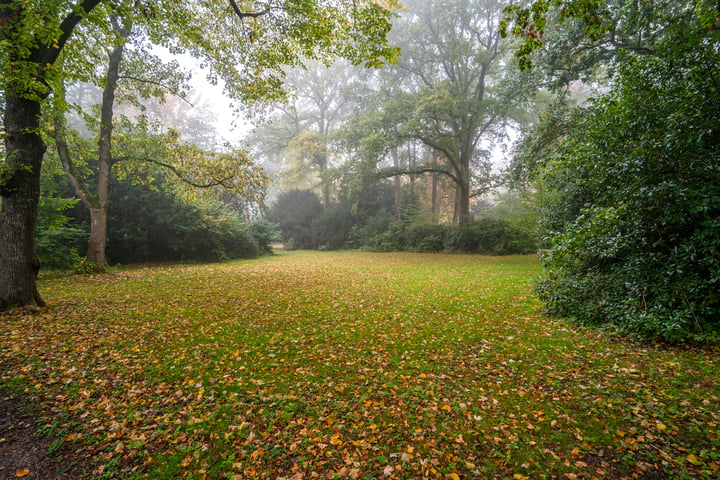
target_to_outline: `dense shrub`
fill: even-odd
[[[376,238],[389,232],[394,222],[394,218],[384,210],[367,217],[364,222],[355,224],[352,228],[349,237],[348,245],[353,248],[362,248],[371,250],[375,250],[379,243],[387,243],[383,240]],[[396,247],[391,247],[387,245],[379,249],[381,251],[391,251],[402,250],[404,243],[404,238],[397,238],[394,243]],[[404,230],[402,224],[398,228],[392,229],[401,231],[399,237],[404,237]]]
[[[545,181],[554,191],[544,206],[543,218],[553,250],[545,258],[547,276],[538,289],[549,312],[590,324],[608,325],[628,333],[671,341],[720,335],[720,107],[716,78],[720,59],[717,43],[704,40],[705,30],[686,28],[677,33],[683,38],[658,48],[658,55],[645,58],[623,56],[615,88],[572,119],[570,131],[545,170]]]
[[[249,236],[253,238],[259,250],[257,254],[264,255],[268,255],[273,253],[272,243],[282,241],[282,237],[276,226],[264,220],[255,220],[245,224],[245,229]]]
[[[44,194],[40,199],[37,228],[36,243],[36,252],[43,267],[53,269],[70,269],[79,263],[81,259],[79,252],[87,238],[87,231],[79,225],[74,225],[65,213],[79,200],[57,197],[51,194]]]
[[[352,216],[350,210],[350,206],[344,202],[331,206],[326,209],[312,221],[311,227],[313,238],[313,244],[324,250],[336,250],[344,248],[349,238],[352,227]]]
[[[268,252],[267,232],[244,224],[237,213],[230,210],[219,202],[210,202],[200,207],[186,204],[169,192],[124,181],[113,185],[109,200],[107,255],[110,263],[128,263],[158,261],[215,261],[233,258],[252,258]],[[256,238],[254,232],[261,233]]]
[[[406,244],[405,225],[401,222],[391,222],[386,229],[377,233],[371,237],[363,244],[362,248],[371,251],[381,252],[404,251],[406,248]]]
[[[413,251],[430,253],[435,252],[440,252],[444,250],[446,238],[449,233],[449,228],[441,224],[413,224],[408,227],[406,231],[406,248]]]
[[[537,252],[537,246],[532,234],[513,225],[505,220],[494,218],[485,218],[475,222],[453,228],[446,243],[446,248],[451,251],[467,253],[475,253],[497,255],[526,254]]]
[[[313,236],[312,227],[313,220],[322,213],[323,208],[319,198],[315,193],[305,190],[292,190],[281,194],[266,215],[267,220],[277,225],[282,234],[286,249],[310,249],[318,247]]]

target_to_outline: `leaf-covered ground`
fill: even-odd
[[[51,439],[54,455],[79,451],[89,459],[90,478],[370,479],[563,478],[609,479],[720,478],[720,349],[675,348],[633,343],[542,316],[531,285],[540,268],[535,257],[506,257],[300,252],[253,261],[211,265],[134,268],[96,276],[43,277],[40,291],[52,307],[38,311],[18,310],[0,315],[0,384],[54,412],[39,425]]]

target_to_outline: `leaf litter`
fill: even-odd
[[[80,451],[87,460],[86,478],[374,479],[561,478],[715,478],[720,477],[718,348],[663,347],[635,343],[540,315],[541,307],[532,293],[532,283],[540,268],[535,257],[296,252],[249,262],[128,269],[112,275],[42,278],[40,288],[52,307],[35,311],[19,310],[4,313],[0,325],[1,385],[48,408],[40,424],[55,437],[55,449]]]

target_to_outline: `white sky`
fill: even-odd
[[[185,68],[192,72],[192,77],[189,83],[192,89],[192,93],[200,96],[198,104],[205,103],[213,113],[214,123],[212,125],[221,141],[225,140],[236,144],[252,130],[252,126],[241,113],[234,112],[231,106],[232,100],[223,93],[224,83],[220,80],[216,86],[207,80],[208,69],[200,69],[200,60],[193,58],[190,54],[178,55],[172,55],[166,48],[154,45],[152,51],[165,61],[176,60]]]

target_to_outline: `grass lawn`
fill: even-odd
[[[635,344],[595,330],[573,327],[565,321],[543,317],[531,285],[541,269],[535,257],[294,252],[253,261],[206,265],[130,268],[103,275],[42,277],[39,288],[51,307],[37,311],[19,310],[0,314],[0,385],[43,405],[49,414],[38,427],[51,438],[54,455],[77,451],[90,458],[88,478],[326,479],[528,479],[551,478],[643,479],[720,478],[720,350]]]

